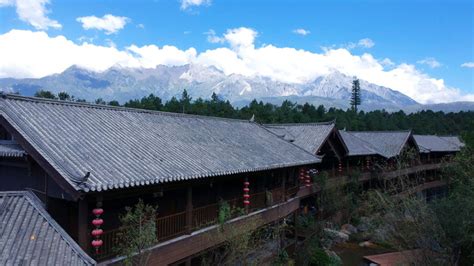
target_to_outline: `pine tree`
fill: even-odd
[[[186,89],[184,89],[182,93],[182,95],[180,101],[181,106],[182,104],[182,113],[185,113],[190,111],[190,107],[192,99],[192,97],[190,97]]]
[[[355,78],[354,78],[352,86],[352,93],[350,103],[353,110],[357,113],[358,109],[357,110],[357,106],[361,104],[361,97],[360,84],[359,79]]]

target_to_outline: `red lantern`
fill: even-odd
[[[103,234],[103,230],[101,229],[94,229],[92,232],[92,236],[94,237],[98,237],[102,235]]]
[[[243,201],[244,205],[249,205],[250,203],[250,201],[246,200]]]
[[[244,187],[243,191],[246,193],[247,193],[251,190],[249,188],[245,187]]]
[[[92,211],[95,216],[99,216],[103,214],[104,210],[101,208],[96,208],[92,210]]]
[[[97,251],[99,247],[103,245],[103,241],[99,239],[95,239],[92,241],[92,245]]]
[[[94,226],[98,227],[102,225],[103,223],[103,219],[97,218],[93,220],[92,223]]]

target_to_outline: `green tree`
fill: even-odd
[[[113,100],[109,102],[108,105],[113,106],[120,106],[119,102],[115,100]]]
[[[361,104],[361,92],[359,79],[355,78],[354,79],[352,85],[352,92],[351,97],[350,104],[353,110],[357,113],[358,109],[357,107]]]
[[[138,108],[150,110],[161,110],[163,107],[161,98],[158,97],[153,94],[148,95],[150,96],[144,97],[140,100],[139,106]]]
[[[192,98],[188,93],[186,89],[184,89],[182,93],[181,100],[180,98],[180,103],[182,107],[182,113],[186,113],[191,111],[190,109]]]
[[[95,104],[104,105],[106,105],[106,102],[101,98],[99,98],[95,100]]]
[[[58,92],[58,96],[59,100],[68,101],[69,101],[71,100],[71,96],[66,92],[60,92],[59,94]]]
[[[37,91],[34,95],[35,97],[51,99],[57,99],[56,95],[50,91],[44,90],[41,90]]]
[[[156,235],[156,207],[144,204],[144,202],[140,199],[138,203],[133,207],[126,207],[124,215],[120,217],[122,232],[121,230],[120,237],[121,240],[118,244],[118,250],[122,256],[126,256],[125,264],[129,265],[133,264],[136,265],[146,265],[150,253],[145,252],[145,249],[151,246],[157,242]]]

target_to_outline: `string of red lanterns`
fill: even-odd
[[[310,187],[311,185],[311,181],[310,170],[306,170],[305,173],[305,187]]]
[[[306,174],[306,172],[305,168],[300,168],[299,171],[299,178],[302,184],[305,180],[306,176],[305,172]]]
[[[99,252],[99,248],[103,245],[103,241],[99,238],[103,233],[103,229],[100,228],[102,225],[104,221],[99,217],[103,214],[104,210],[101,208],[96,208],[91,211],[95,215],[95,219],[92,220],[92,223],[95,228],[96,229],[93,229],[91,233],[94,238],[91,243],[95,250],[97,255]]]
[[[341,162],[339,162],[338,167],[338,172],[341,174],[343,171],[343,167]]]
[[[244,181],[243,196],[243,204],[247,209],[250,204],[250,197],[249,193],[250,191],[250,187],[249,189],[250,183],[248,181]]]

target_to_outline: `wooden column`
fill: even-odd
[[[89,251],[89,246],[90,248],[89,241],[89,223],[91,223],[88,218],[89,211],[88,206],[86,199],[80,199],[78,202],[78,211],[77,215],[78,219],[78,231],[77,229],[78,237],[78,243],[83,250],[87,252]]]
[[[288,170],[284,170],[283,172],[282,179],[282,193],[283,193],[282,197],[282,201],[285,202],[286,202],[287,198],[286,197],[286,175],[289,171]]]
[[[186,199],[187,199],[186,204],[186,231],[188,234],[191,233],[192,229],[193,217],[192,216],[193,211],[192,192],[192,186],[188,186],[187,188],[187,192]]]

